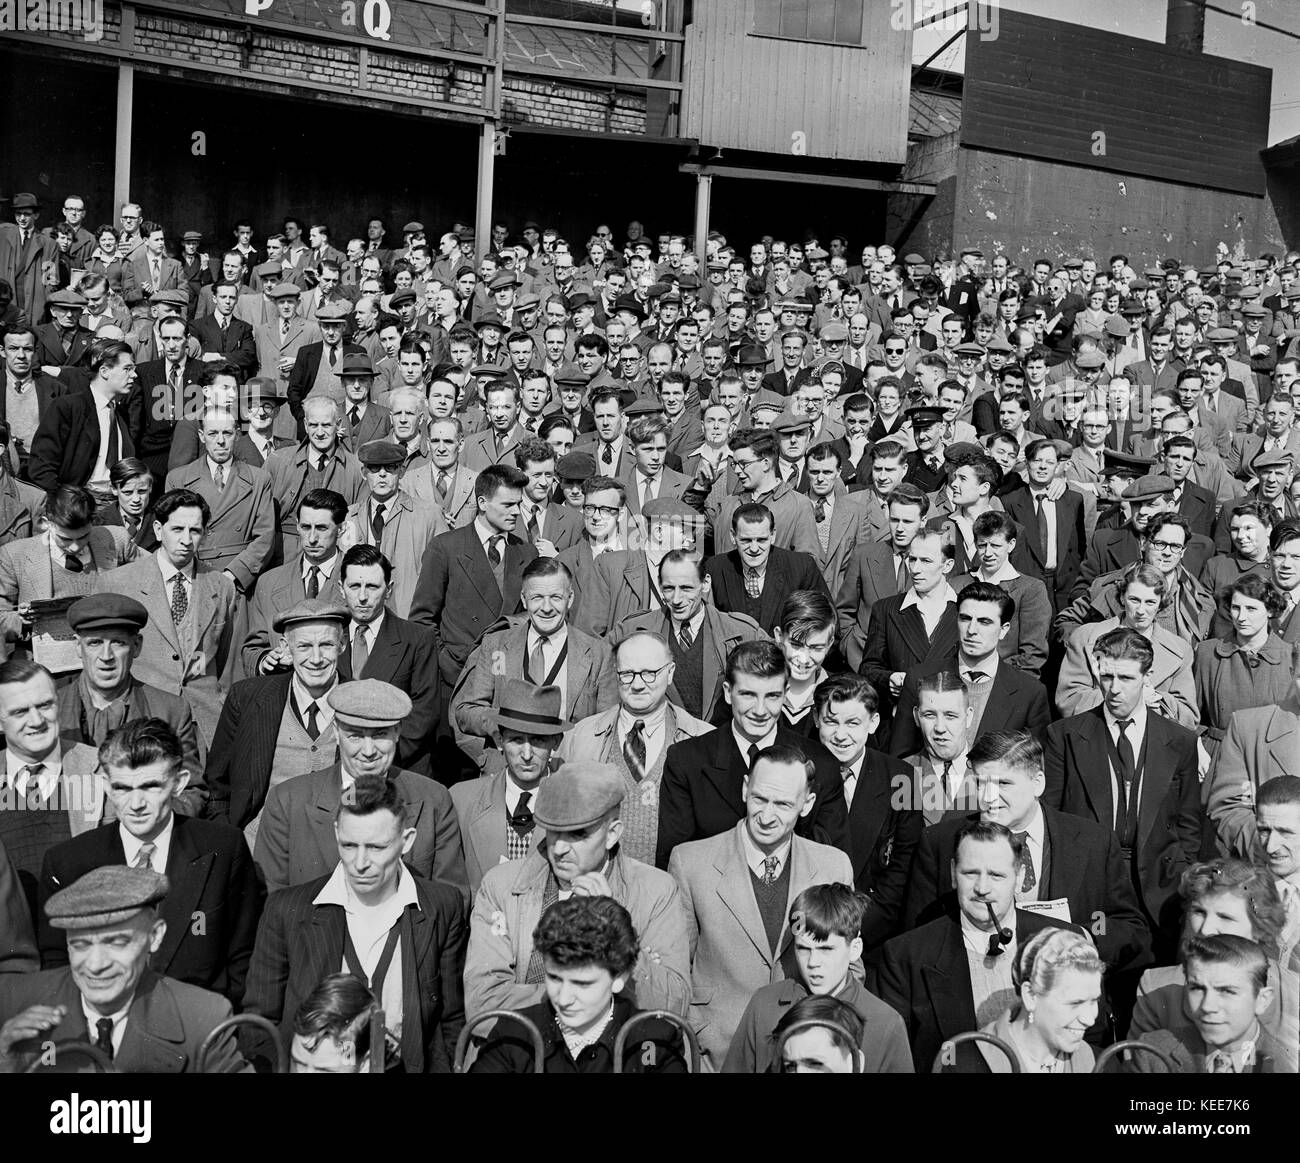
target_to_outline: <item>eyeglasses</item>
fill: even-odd
[[[605,506],[590,504],[582,504],[582,511],[585,516],[592,516],[613,517],[617,515],[619,511],[618,507]],[[582,482],[563,482],[565,488],[572,487],[573,484],[579,484]]]
[[[886,354],[904,354],[907,348],[903,347],[888,347],[884,349]]]
[[[1186,547],[1184,543],[1172,543],[1165,541],[1153,540],[1148,543],[1163,554],[1178,554],[1183,552]]]
[[[650,670],[623,670],[615,672],[621,686],[629,686],[633,683],[634,679],[639,678],[643,685],[651,685],[657,678],[671,663],[671,661],[656,669]]]

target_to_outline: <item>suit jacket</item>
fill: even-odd
[[[712,722],[723,701],[722,682],[726,669],[726,660],[732,649],[742,642],[768,640],[769,636],[755,620],[744,614],[720,611],[707,601],[704,605],[705,617],[701,627],[702,647],[704,657],[702,687],[704,720]],[[617,647],[622,640],[637,631],[648,630],[659,634],[668,641],[673,632],[670,615],[662,609],[653,609],[620,620],[609,635],[612,645]],[[685,707],[675,680],[669,686],[666,697],[677,706]]]
[[[938,622],[932,636],[927,636],[923,619],[917,606],[901,607],[907,593],[896,593],[875,603],[871,612],[868,632],[859,673],[868,678],[883,696],[888,695],[890,674],[900,671],[907,672],[934,662],[950,660],[957,650],[957,602],[950,602]]]
[[[218,993],[239,1004],[264,898],[245,839],[234,827],[175,813],[166,871],[170,887],[158,910],[168,929],[158,950],[150,959],[151,968],[159,974]],[[40,943],[43,966],[48,969],[68,964],[66,934],[49,926],[43,907],[50,896],[95,868],[126,863],[119,824],[109,823],[46,851],[39,888]],[[195,924],[195,917],[202,917],[203,925]]]
[[[1085,529],[1083,500],[1079,493],[1068,488],[1055,503],[1057,543],[1056,589],[1067,595],[1079,572],[1088,538]],[[1018,557],[1018,566],[1026,573],[1041,580],[1046,570],[1039,538],[1040,534],[1037,513],[1029,486],[1023,486],[1002,497],[1003,508],[1025,531],[1021,548],[1026,551]]]
[[[232,1015],[231,1003],[220,995],[158,974],[150,968],[142,974],[129,1008],[122,1043],[112,1062],[116,1072],[131,1074],[164,1074],[197,1073],[197,1053],[210,1032]],[[9,974],[0,977],[0,1024],[33,1005],[62,1006],[65,1012],[63,1019],[39,1038],[17,1043],[13,1049],[21,1069],[39,1058],[47,1044],[94,1043],[95,1037],[88,1032],[80,994],[69,968],[58,968],[22,975]],[[207,1073],[236,1073],[248,1071],[231,1031],[215,1043],[207,1057]]]
[[[131,259],[123,264],[123,277],[122,298],[129,305],[144,302],[153,294],[161,290],[183,290],[188,300],[189,286],[179,261],[164,255],[159,260],[160,271],[158,281],[154,282],[149,259],[145,250],[141,248]]]
[[[451,695],[451,716],[458,746],[472,757],[482,760],[485,747],[491,744],[493,714],[499,704],[500,682],[524,677],[529,619],[523,615],[495,624],[470,655]],[[617,701],[618,687],[610,645],[570,625],[567,632],[566,680],[561,716],[574,723]],[[533,674],[530,680],[539,685],[545,676]]]
[[[659,499],[679,499],[692,482],[692,478],[679,471],[664,467],[661,472],[656,495]],[[627,487],[626,496],[627,512],[633,516],[639,516],[641,512],[641,504],[640,495],[641,479],[634,469],[621,477]]]
[[[341,766],[336,764],[281,783],[269,792],[259,826],[254,855],[269,892],[308,882],[331,873],[339,860],[334,824],[342,790]],[[419,877],[447,882],[465,895],[467,886],[460,834],[450,796],[443,784],[394,766],[387,777],[396,784],[407,806],[408,819],[416,831],[415,844],[404,863]]]
[[[650,567],[644,551],[636,550],[607,550],[594,559],[590,586],[584,588],[580,612],[574,623],[595,636],[603,637],[633,615],[662,608],[657,595],[657,576],[652,580]]]
[[[390,409],[370,401],[366,406],[356,428],[352,429],[348,416],[348,406],[343,409],[341,424],[342,432],[341,438],[350,451],[356,454],[364,444],[389,437],[392,430]]]
[[[1182,871],[1198,859],[1201,841],[1200,786],[1197,771],[1196,735],[1161,716],[1147,712],[1146,761],[1141,780],[1139,815],[1132,867],[1139,886],[1141,903],[1158,948],[1173,945],[1181,924],[1181,899],[1177,891]],[[1054,723],[1048,728],[1045,755],[1046,785],[1042,800],[1045,805],[1079,815],[1113,830],[1114,812],[1111,769],[1103,710],[1099,708]]]
[[[419,907],[406,906],[399,919],[402,993],[401,1059],[408,1073],[450,1073],[455,1043],[464,1022],[462,981],[467,933],[464,899],[452,886],[416,876],[414,882]],[[347,925],[345,910],[338,905],[313,903],[330,878],[322,876],[272,895],[268,900],[248,976],[244,1012],[260,1014],[279,1024],[281,1039],[287,1049],[292,1039],[294,1019],[300,1006],[324,976],[336,973],[344,962],[344,944]]]
[[[1212,491],[1189,480],[1184,481],[1177,511],[1189,521],[1193,533],[1205,537],[1213,537],[1215,517],[1218,506],[1217,498]]]
[[[143,647],[132,668],[135,679],[166,692],[183,697],[190,706],[203,746],[210,746],[225,693],[221,680],[231,649],[237,597],[233,583],[221,573],[197,567],[190,589],[189,617],[197,621],[193,649],[182,658],[180,641],[171,613],[171,596],[165,588],[156,556],[150,555],[100,575],[97,592],[125,594],[141,602],[149,612],[149,620],[142,632]]]
[[[307,479],[312,470],[309,458],[313,461],[320,455],[309,442],[304,442],[272,452],[266,459],[265,470],[271,478],[271,485],[280,531],[283,558],[287,559],[298,552],[297,515],[299,506],[307,491]],[[328,456],[321,487],[341,493],[349,505],[357,500],[363,485],[361,470],[357,458],[337,443],[332,454]]]
[[[230,570],[242,591],[248,591],[272,557],[275,544],[275,523],[270,478],[265,471],[234,460],[227,463],[225,488],[219,492],[212,477],[208,459],[205,455],[188,465],[167,474],[166,489],[189,489],[204,497],[212,513],[199,553],[199,561],[213,571]]]
[[[778,622],[781,606],[793,590],[812,590],[830,598],[829,590],[816,561],[811,555],[782,549],[773,545],[767,564],[755,620],[769,635]],[[706,573],[712,580],[712,603],[719,611],[746,613],[749,601],[745,588],[743,564],[738,549],[710,557],[705,564]]]
[[[233,459],[257,468],[266,468],[266,459],[252,439],[245,433],[240,432],[236,437],[233,454]],[[297,443],[288,437],[272,436],[269,451],[273,452],[288,447],[292,447]],[[197,430],[195,436],[195,451],[197,455]]]
[[[471,898],[476,897],[484,876],[496,866],[507,862],[507,813],[505,795],[506,771],[500,770],[492,774],[457,783],[449,789],[459,825]],[[535,827],[531,839],[530,850],[534,850],[543,830]]]
[[[462,447],[461,463],[476,474],[493,464],[508,464],[514,466],[514,451],[524,440],[533,438],[531,433],[516,422],[500,452],[496,449],[494,433],[490,428],[467,436]]]
[[[980,735],[995,731],[1029,730],[1042,742],[1052,716],[1046,690],[1035,678],[1000,660],[976,732]],[[907,672],[894,713],[889,751],[896,757],[910,756],[921,750],[924,742],[913,714],[919,702],[919,686],[925,676],[947,670],[958,670],[958,658],[955,652],[946,659],[935,659]]]
[[[411,608],[411,620],[434,628],[439,640],[439,663],[445,684],[453,687],[474,646],[498,618],[520,612],[522,572],[537,555],[534,548],[511,534],[505,538],[502,563],[504,592],[500,589],[474,524],[434,537],[426,548]]]
[[[1293,697],[1284,704],[1241,709],[1233,713],[1202,790],[1202,801],[1215,828],[1220,852],[1245,860],[1255,859],[1257,836],[1254,808],[1255,794],[1263,783],[1282,775],[1300,776],[1300,706]]]
[[[1042,810],[1047,851],[1046,878],[1039,868],[1038,901],[1068,900],[1071,922],[1094,932],[1099,951],[1110,970],[1136,968],[1149,959],[1150,933],[1113,831],[1089,820],[1044,806]],[[956,907],[951,869],[956,833],[965,822],[979,818],[974,814],[944,821],[927,828],[921,836],[912,864],[902,922],[908,930],[945,915],[954,916]],[[1094,920],[1104,915],[1106,925],[1094,929]]]
[[[462,528],[472,523],[478,513],[474,490],[478,473],[459,463],[452,473],[446,493],[445,502],[439,502],[448,529]],[[401,489],[423,504],[434,504],[437,499],[435,484],[437,469],[431,464],[423,464],[409,470],[401,480]]]
[[[84,484],[89,480],[99,453],[100,431],[93,395],[88,388],[78,388],[52,398],[32,441],[28,470],[31,482],[51,494],[62,484]],[[120,458],[135,455],[135,448],[119,405],[114,417],[118,426]]]
[[[834,599],[839,593],[848,571],[850,559],[858,547],[872,541],[866,493],[844,493],[835,494],[829,520],[827,547],[823,550],[820,545],[815,556],[830,596]]]
[[[33,973],[41,968],[29,905],[17,872],[0,842],[0,975]]]
[[[201,409],[201,391],[194,385],[204,365],[198,360],[186,358],[181,373],[183,386],[180,399],[167,400],[171,393],[167,382],[168,368],[164,357],[137,365],[137,378],[123,403],[128,428],[138,456],[145,460],[155,478],[155,488],[159,489],[169,467],[169,457],[178,421],[188,419],[193,425]],[[194,455],[200,454],[197,446]]]
[[[303,557],[299,554],[282,564],[271,568],[261,575],[250,599],[246,635],[241,646],[241,659],[244,677],[252,677],[259,674],[258,665],[263,655],[272,649],[280,637],[271,630],[274,618],[280,613],[307,597],[302,570]],[[334,566],[334,573],[326,584],[332,586],[337,582],[341,556]]]
[[[892,542],[885,540],[858,545],[847,558],[843,580],[835,593],[840,647],[847,665],[856,672],[861,666],[873,606],[878,600],[898,593],[897,574],[894,563]]]
[[[72,340],[66,352],[63,345],[63,335],[54,323],[45,323],[34,327],[38,343],[38,348],[33,361],[35,371],[44,366],[65,367],[85,367],[93,336],[90,330],[79,325],[74,330]]]
[[[305,435],[305,430],[302,426],[303,402],[312,393],[324,354],[324,340],[318,339],[311,342],[305,342],[296,352],[294,365],[289,372],[287,394],[289,411],[298,422],[299,436]],[[365,349],[355,344],[340,341],[339,368],[345,355],[366,355]],[[336,390],[330,389],[322,393],[337,401],[341,416],[345,410],[345,396],[339,379]],[[337,375],[331,381],[332,386]]]
[[[218,324],[217,317],[213,315],[198,320],[191,325],[190,331],[202,344],[203,352],[221,354],[226,361],[238,367],[245,380],[255,374],[258,368],[256,340],[253,327],[242,319],[232,316],[224,333]]]
[[[660,805],[656,865],[667,868],[673,849],[682,844],[720,835],[746,816],[741,789],[748,765],[735,740],[730,722],[709,733],[668,747],[660,788]],[[838,762],[821,743],[781,726],[776,727],[775,743],[796,747],[815,763],[814,786],[816,797],[811,811],[799,821],[796,831],[800,835],[852,854],[850,835]]]
[[[1183,1022],[1177,1030],[1159,1029],[1144,1031],[1136,1039],[1165,1052],[1172,1060],[1176,1073],[1206,1074],[1206,1045],[1193,1025]],[[1259,1037],[1255,1048],[1256,1056],[1254,1064],[1248,1073],[1295,1073],[1295,1067],[1289,1064],[1295,1055],[1283,1042],[1261,1024]],[[1139,1053],[1131,1056],[1124,1069],[1129,1073],[1167,1073],[1164,1065],[1153,1055]]]
[[[356,544],[377,545],[392,564],[392,587],[389,600],[392,609],[403,619],[409,616],[422,561],[432,538],[449,530],[438,506],[421,504],[400,490],[389,500],[381,535],[377,544],[372,523],[372,507],[369,489],[363,487],[357,500],[350,505],[339,543],[342,551]]]
[[[0,479],[0,546],[29,537],[39,530],[39,520],[45,509],[46,495],[33,486],[12,476],[7,471]]]
[[[919,1072],[928,1071],[946,1040],[960,1033],[978,1029],[968,964],[961,927],[955,917],[944,916],[891,939],[867,966],[866,986],[900,1013],[907,1027],[914,1061]],[[1049,916],[1016,909],[1015,922],[1018,948],[1043,928],[1067,927]]]
[[[287,392],[289,375],[278,370],[281,359],[295,360],[304,345],[319,342],[321,337],[318,325],[313,321],[295,317],[290,322],[287,335],[281,332],[280,320],[276,318],[266,324],[254,326],[258,368],[262,374],[276,379],[282,391]],[[292,435],[292,413],[282,426],[277,423],[277,435]]]
[[[787,918],[773,952],[756,900],[741,834],[747,825],[743,820],[713,836],[680,846],[673,852],[669,870],[680,889],[691,947],[691,1020],[707,1064],[719,1069],[751,995],[763,986],[787,977],[798,977],[793,948],[794,934]],[[816,883],[853,884],[852,870],[845,852],[795,835],[789,850],[789,900]]]

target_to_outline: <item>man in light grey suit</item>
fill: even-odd
[[[481,764],[486,754],[484,742],[491,737],[491,711],[498,701],[503,681],[510,678],[523,678],[535,684],[557,685],[562,693],[561,715],[575,721],[615,701],[617,688],[610,645],[568,624],[568,613],[573,601],[572,579],[567,568],[554,559],[538,557],[523,570],[520,597],[527,615],[499,621],[485,634],[468,659],[452,694],[451,715],[458,746]]]
[[[154,507],[154,531],[160,542],[157,552],[99,576],[97,592],[124,594],[143,603],[150,617],[142,633],[143,647],[133,666],[133,675],[142,682],[187,700],[205,750],[211,745],[225,692],[222,679],[231,649],[237,596],[230,577],[202,567],[197,558],[211,516],[206,500],[193,491],[178,489],[166,492]]]
[[[417,835],[406,862],[414,873],[426,879],[443,880],[469,896],[460,833],[450,795],[441,783],[393,766],[401,723],[413,711],[410,697],[390,684],[369,678],[337,684],[326,697],[333,714],[339,749],[339,762],[330,767],[285,781],[270,790],[261,817],[254,855],[270,893],[330,874],[340,860],[334,825],[342,795],[360,775],[385,775],[398,786]]]
[[[693,481],[682,473],[665,467],[665,459],[668,447],[668,423],[662,414],[652,413],[647,415],[636,415],[627,428],[626,441],[632,452],[633,463],[631,468],[622,478],[627,487],[627,507],[630,514],[637,517],[641,512],[643,499],[680,498]],[[633,413],[639,405],[633,404]]]
[[[719,1070],[746,1006],[758,988],[797,974],[788,906],[808,887],[822,883],[853,884],[851,863],[845,852],[794,835],[795,823],[812,809],[814,794],[809,789],[815,768],[799,751],[779,744],[757,752],[742,787],[747,816],[732,829],[714,837],[675,846],[668,867],[681,892],[692,949],[690,1018],[698,1036],[707,1069]]]
[[[274,378],[281,394],[287,397],[289,374],[302,347],[322,340],[319,326],[313,321],[300,319],[297,314],[299,290],[293,283],[281,283],[266,292],[266,296],[276,302],[279,317],[275,323],[256,327],[255,334],[259,371],[262,376]],[[277,417],[273,431],[275,435],[297,440],[297,423],[287,407]]]
[[[849,559],[856,547],[870,542],[868,515],[863,494],[853,494],[843,490],[840,474],[842,457],[836,445],[830,442],[822,442],[809,449],[804,460],[809,498],[813,505],[818,541],[817,563],[831,595],[837,595],[847,573]]]
[[[561,716],[561,690],[556,686],[536,685],[513,677],[503,682],[498,707],[490,713],[496,749],[486,766],[498,768],[493,773],[458,783],[450,789],[460,829],[471,895],[476,894],[487,871],[508,860],[521,859],[535,849],[538,836],[532,809],[540,782],[559,764],[555,756],[563,734],[573,726]]]
[[[478,473],[460,462],[465,430],[463,422],[458,416],[430,419],[427,432],[430,462],[408,470],[401,483],[402,490],[423,504],[436,503],[441,509],[449,529],[462,528],[472,523],[477,513],[474,486]]]
[[[497,379],[489,383],[484,394],[489,428],[465,438],[462,458],[466,466],[477,473],[492,464],[514,463],[514,451],[521,442],[532,438],[532,434],[518,422],[519,406],[519,393],[514,384]]]

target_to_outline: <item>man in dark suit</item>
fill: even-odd
[[[1181,928],[1181,901],[1177,890],[1182,871],[1198,858],[1201,840],[1201,813],[1196,734],[1148,710],[1144,698],[1145,681],[1154,657],[1151,643],[1138,632],[1120,627],[1100,637],[1094,647],[1103,706],[1052,724],[1047,732],[1044,805],[1085,817],[1113,830],[1128,872],[1138,886],[1142,908],[1153,935],[1156,958],[1172,956]]]
[[[947,581],[953,566],[954,549],[938,530],[923,529],[916,533],[908,547],[906,562],[912,584],[903,592],[883,598],[872,607],[860,671],[870,680],[884,699],[897,700],[908,672],[934,661],[952,658],[957,646],[956,595]]]
[[[84,367],[94,334],[80,323],[81,312],[86,306],[86,298],[77,291],[61,290],[50,295],[48,301],[51,323],[32,322],[37,340],[37,363],[39,367],[56,369]]]
[[[747,503],[734,510],[730,523],[737,547],[729,552],[715,555],[706,562],[705,571],[710,579],[713,605],[720,611],[740,613],[752,618],[770,635],[778,622],[781,605],[793,590],[813,590],[830,598],[825,581],[815,559],[809,554],[782,549],[773,545],[774,523],[771,511],[760,503]]]
[[[1015,601],[998,585],[978,581],[967,584],[957,597],[957,637],[955,654],[945,659],[935,659],[907,673],[899,695],[890,738],[890,753],[901,758],[919,751],[924,743],[914,717],[920,685],[925,676],[944,669],[955,671],[967,687],[974,713],[969,731],[972,738],[989,731],[1028,730],[1041,739],[1052,717],[1045,688],[1036,679],[999,658],[999,643],[1009,632]]]
[[[167,876],[170,887],[159,911],[168,928],[150,963],[155,972],[225,995],[235,1006],[240,1003],[262,904],[262,893],[244,837],[227,825],[174,813],[173,799],[197,773],[186,768],[180,740],[164,721],[150,717],[132,719],[111,734],[100,748],[100,761],[117,819],[47,850],[39,882],[41,958],[45,969],[68,964],[67,942],[50,926],[42,908],[51,895],[93,869],[106,865],[147,866]]]
[[[948,856],[956,886],[957,910],[892,939],[867,963],[867,988],[900,1012],[907,1027],[914,1060],[920,1070],[928,1070],[950,1037],[987,1026],[1019,998],[1010,976],[1017,949],[1043,928],[1068,926],[1049,915],[1016,908],[1015,888],[1023,876],[1024,843],[1001,824],[965,820],[957,830]],[[970,960],[979,954],[968,941],[988,944],[980,975],[972,975]],[[963,1067],[967,1057],[959,1051],[953,1064]],[[1010,930],[1009,942],[1000,938]]]
[[[148,465],[154,478],[155,495],[161,495],[177,425],[187,420],[196,427],[204,388],[215,383],[218,376],[225,374],[227,365],[213,361],[204,362],[189,357],[184,320],[178,316],[169,316],[158,323],[162,352],[159,358],[137,365],[136,381],[123,405],[136,454]],[[194,454],[198,454],[198,439],[196,434]]]
[[[44,312],[50,287],[57,286],[58,245],[53,238],[38,231],[36,225],[40,210],[40,203],[33,193],[22,192],[14,195],[11,206],[16,221],[0,223],[0,279],[9,284],[15,304],[32,324],[40,319]]]
[[[343,440],[351,452],[357,454],[366,443],[388,437],[392,430],[392,421],[389,409],[372,401],[372,391],[376,375],[370,355],[345,354],[342,359],[340,375],[344,398],[344,423]]]
[[[282,1041],[288,1042],[298,1007],[324,976],[337,972],[341,964],[368,986],[384,1011],[386,1025],[397,1039],[406,1073],[450,1073],[452,1054],[464,1020],[462,985],[467,934],[464,898],[454,886],[414,875],[402,862],[417,841],[414,819],[398,785],[378,774],[359,775],[350,795],[337,804],[332,824],[339,861],[333,872],[275,894],[269,903],[249,970],[244,1009],[280,1024]],[[401,974],[390,972],[395,962]]]
[[[247,322],[235,316],[234,310],[239,294],[239,286],[232,282],[223,281],[216,284],[213,294],[215,310],[213,314],[197,320],[191,326],[191,333],[201,342],[205,360],[212,356],[230,363],[239,368],[243,380],[257,372],[258,362],[254,331]]]
[[[4,381],[5,390],[0,393],[0,420],[9,426],[11,434],[10,447],[4,454],[9,457],[12,473],[25,480],[28,476],[28,464],[30,445],[41,420],[47,413],[51,399],[68,389],[57,378],[42,371],[36,358],[38,345],[35,330],[25,325],[3,332],[3,370],[0,374]],[[16,424],[10,421],[8,403],[11,391],[19,401],[26,392],[35,392],[36,416],[31,429],[15,415]]]
[[[402,768],[422,774],[431,775],[431,758],[438,736],[448,737],[444,691],[437,662],[437,637],[429,628],[397,616],[389,606],[393,581],[392,566],[380,550],[368,544],[356,544],[346,551],[338,568],[338,586],[352,619],[347,629],[348,647],[338,663],[341,681],[366,678],[384,681],[409,694],[413,708],[400,725],[396,761]],[[448,774],[438,767],[439,778],[449,783]]]
[[[90,386],[54,397],[33,438],[29,468],[32,483],[52,494],[62,484],[103,486],[103,492],[108,493],[108,468],[122,458],[134,455],[134,446],[126,425],[114,405],[127,395],[135,378],[135,361],[127,344],[113,340],[102,347],[92,361]],[[101,428],[100,416],[111,422]]]
[[[1017,563],[1026,574],[1043,581],[1055,612],[1066,602],[1081,566],[1087,540],[1082,495],[1068,487],[1054,500],[1048,496],[1061,456],[1066,455],[1064,443],[1043,439],[1030,442],[1024,453],[1028,482],[1002,496],[1003,509],[1026,531],[1018,543]]]
[[[411,610],[411,620],[434,628],[439,640],[439,664],[444,682],[451,689],[478,640],[498,618],[520,612],[523,568],[538,554],[534,547],[514,536],[526,477],[518,469],[499,464],[482,470],[475,483],[475,501],[479,513],[472,524],[432,538],[425,553]]]
[[[813,808],[798,824],[798,834],[851,853],[843,785],[837,762],[821,743],[779,725],[786,684],[785,662],[781,649],[769,641],[752,641],[739,644],[730,654],[722,690],[731,714],[728,724],[710,733],[669,746],[661,784],[656,865],[665,869],[673,849],[684,842],[708,838],[727,831],[746,815],[741,788],[753,755],[774,743],[798,748],[815,766]]]
[[[913,853],[925,824],[920,810],[898,794],[913,785],[910,767],[866,745],[879,726],[879,698],[869,683],[858,675],[838,674],[817,686],[814,709],[820,741],[838,762],[844,787],[855,888],[870,898],[861,933],[864,949],[874,949],[898,931]]]
[[[1176,485],[1172,498],[1176,511],[1186,518],[1193,534],[1213,538],[1218,501],[1213,491],[1196,483],[1192,476],[1197,452],[1194,440],[1187,434],[1165,436],[1162,441],[1162,470]]]
[[[332,303],[321,309],[315,318],[321,334],[321,340],[304,344],[297,352],[293,366],[289,373],[287,393],[289,408],[298,425],[299,439],[306,433],[303,423],[303,402],[309,397],[324,395],[334,400],[343,416],[346,406],[340,378],[344,358],[349,355],[366,355],[365,349],[358,345],[344,342],[343,338],[350,312],[346,304]]]
[[[958,830],[974,820],[1003,825],[1024,842],[1024,861],[1016,892],[1017,904],[1029,903],[1059,920],[1075,923],[1091,931],[1109,969],[1136,968],[1148,961],[1150,935],[1113,831],[1098,824],[1039,804],[1045,785],[1042,743],[1027,731],[996,731],[983,734],[971,748],[968,759],[976,774],[980,813],[942,821],[923,832],[911,866],[902,923],[909,929],[953,912],[954,900],[950,856]]]

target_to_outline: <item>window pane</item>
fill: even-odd
[[[837,0],[809,0],[808,40],[829,41],[834,40]]]
[[[836,43],[848,45],[862,45],[863,0],[835,0],[835,30],[833,38]]]
[[[754,0],[754,30],[755,34],[775,36],[780,34],[781,28],[781,0]]]
[[[807,39],[808,35],[809,13],[809,6],[817,0],[782,0],[782,12],[781,35],[799,39]]]

